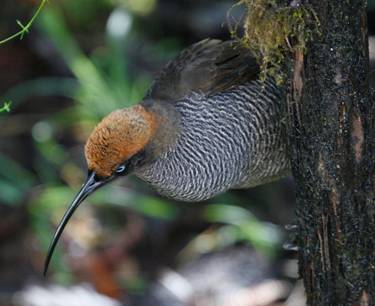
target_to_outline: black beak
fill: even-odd
[[[50,244],[45,262],[43,275],[46,275],[49,265],[51,259],[55,248],[60,237],[66,225],[74,212],[83,201],[92,193],[99,188],[103,186],[115,177],[103,178],[105,179],[98,178],[95,172],[89,172],[86,182],[83,185],[71,204],[65,213],[56,230],[52,240]]]

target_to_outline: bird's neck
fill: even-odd
[[[158,123],[157,128],[154,135],[152,139],[149,143],[145,148],[147,159],[146,163],[152,162],[167,152],[173,149],[177,145],[178,137],[180,133],[180,114],[172,104],[166,102],[155,100],[146,100],[142,102],[142,106],[146,108],[150,112],[154,115]]]

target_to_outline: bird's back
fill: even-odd
[[[256,61],[248,49],[244,47],[241,43],[233,41],[222,41],[214,39],[205,39],[185,49],[173,60],[168,63],[155,80],[149,90],[147,96],[149,98],[173,102],[190,95],[193,92],[199,92],[206,96],[221,92],[235,86],[257,79],[259,74],[259,67]]]

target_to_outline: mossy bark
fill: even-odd
[[[320,32],[307,46],[306,55],[295,51],[294,66],[288,98],[289,130],[293,173],[296,181],[297,189],[297,221],[299,228],[298,242],[300,275],[304,280],[308,304],[320,306],[333,305],[375,305],[375,203],[374,199],[375,179],[375,104],[370,95],[368,76],[369,68],[366,11],[366,1],[362,0],[305,0],[300,3],[311,6],[320,22]]]

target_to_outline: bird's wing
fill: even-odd
[[[257,78],[259,74],[259,67],[247,48],[234,41],[227,41],[223,42],[215,39],[205,39],[183,50],[177,58],[168,63],[153,83],[147,94],[148,98],[171,101],[180,99],[188,95],[192,92],[199,92],[207,95],[214,94],[227,89],[235,85],[240,85]]]

